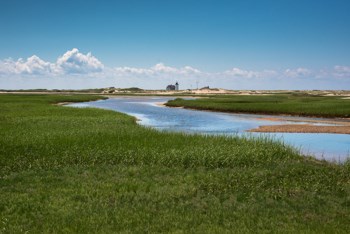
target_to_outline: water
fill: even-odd
[[[296,133],[245,133],[246,130],[256,128],[262,125],[297,124],[302,124],[302,122],[282,121],[267,121],[260,118],[269,118],[274,116],[262,115],[240,114],[233,114],[214,112],[200,111],[178,108],[171,108],[165,107],[159,104],[175,98],[167,97],[121,97],[91,102],[70,104],[70,106],[79,107],[94,107],[113,110],[135,116],[140,124],[161,130],[170,131],[178,131],[192,133],[215,134],[224,134],[228,135],[235,134],[247,134],[255,136],[266,135],[285,142],[301,150],[304,154],[311,155],[319,159],[325,159],[331,161],[343,162],[350,154],[350,136],[343,134]],[[303,120],[304,118],[294,118]]]

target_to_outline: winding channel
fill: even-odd
[[[91,102],[69,104],[69,106],[78,107],[94,107],[112,110],[124,113],[136,117],[141,125],[155,128],[159,130],[172,131],[177,131],[191,133],[214,134],[237,135],[245,134],[255,136],[268,136],[280,140],[301,150],[304,155],[311,155],[319,159],[324,159],[329,161],[344,162],[350,155],[350,135],[342,134],[316,133],[247,133],[246,131],[265,125],[298,124],[304,124],[300,122],[290,121],[291,117],[287,117],[284,121],[282,116],[277,118],[281,121],[269,121],[270,118],[274,118],[274,116],[264,115],[242,114],[235,114],[193,110],[178,108],[170,108],[160,105],[175,97],[114,97],[106,100],[102,100]],[[300,121],[307,118],[292,117]],[[321,122],[314,124],[323,125]],[[312,120],[317,121],[317,119]]]

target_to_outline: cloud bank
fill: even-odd
[[[190,66],[186,66],[179,68],[167,66],[162,63],[158,63],[150,68],[145,68],[123,67],[117,67],[112,69],[112,74],[116,76],[153,76],[157,77],[161,76],[165,77],[172,76],[201,76],[205,75],[205,73],[201,71]]]
[[[234,84],[245,81],[249,84],[262,84],[265,82],[274,82],[278,81],[286,85],[290,80],[295,81],[307,81],[305,82],[318,81],[324,79],[334,79],[350,81],[350,66],[337,65],[328,69],[314,70],[303,67],[295,68],[289,68],[282,70],[272,70],[266,69],[261,71],[244,69],[235,67],[221,72],[206,72],[190,66],[176,67],[168,66],[162,63],[158,63],[148,68],[126,67],[106,67],[100,60],[93,56],[90,52],[85,54],[81,52],[77,49],[73,48],[57,58],[55,62],[45,61],[35,55],[25,59],[21,58],[17,60],[9,59],[0,60],[0,78],[9,80],[13,77],[26,79],[31,78],[31,79],[43,77],[50,78],[71,78],[71,80],[79,78],[82,79],[89,77],[98,80],[104,79],[106,84],[111,82],[106,82],[110,79],[121,86],[135,85],[150,88],[157,88],[164,86],[164,84],[177,80],[188,84],[188,88],[198,81],[204,84],[211,84],[216,87],[223,86],[230,82]],[[148,82],[149,86],[141,84]],[[96,81],[93,85],[99,84]],[[118,79],[117,82],[113,79]]]

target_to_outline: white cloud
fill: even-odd
[[[177,73],[178,71],[179,70],[173,67],[167,66],[166,67],[163,63],[159,63],[155,65],[150,69],[156,72],[165,73]]]
[[[66,74],[80,74],[89,73],[100,72],[103,70],[104,66],[96,57],[92,56],[90,52],[85,55],[85,54],[80,53],[78,49],[75,48],[69,51],[68,51],[60,57],[57,60],[56,65],[59,72],[62,72]]]
[[[203,74],[204,76],[204,73],[197,69],[189,66],[186,66],[179,68],[167,66],[162,63],[159,63],[149,68],[145,68],[125,67],[117,67],[113,69],[112,70],[113,75],[118,76],[134,76],[132,75],[141,76],[167,76],[165,77],[172,76],[190,76]]]
[[[12,60],[13,59],[8,59],[1,61],[0,62],[0,73],[5,74],[31,74],[36,75],[43,74],[47,74],[51,72],[54,66],[53,64],[44,61],[37,56],[33,55],[25,60],[21,58],[16,61]]]
[[[152,73],[154,72],[149,69],[138,68],[130,67],[117,67],[113,69],[112,70],[112,74],[119,76],[132,75],[149,75],[154,74]]]
[[[258,72],[246,70],[244,70],[237,68],[233,68],[230,70],[228,70],[223,73],[230,76],[236,77],[251,78],[258,77]]]
[[[334,71],[333,74],[335,77],[346,78],[350,78],[350,67],[348,66],[340,66],[338,65],[334,67]]]
[[[15,69],[16,66],[14,65],[15,63],[10,57],[9,59],[1,60],[0,61],[0,75],[3,74],[5,75],[10,74],[16,74]]]
[[[311,70],[310,70],[306,68],[298,68],[296,69],[286,69],[284,73],[284,76],[291,78],[298,78],[309,77],[313,75]]]
[[[179,68],[167,66],[162,63],[158,63],[149,69],[148,73],[162,75],[166,74],[181,75],[186,75],[184,76],[191,75],[197,75],[202,73],[201,71],[197,69],[190,66],[186,66]]]
[[[274,77],[278,75],[278,72],[273,70],[254,71],[250,70],[246,70],[238,68],[233,68],[230,70],[225,71],[221,74],[228,76],[244,78],[269,78]]]
[[[201,72],[201,71],[190,66],[186,66],[182,68],[182,73],[189,74],[201,74],[204,72]]]
[[[80,53],[78,49],[74,48],[58,58],[56,63],[47,62],[34,55],[26,59],[19,58],[16,62],[12,59],[7,59],[0,61],[0,74],[13,75],[53,75],[53,76],[65,74],[83,74],[99,72],[103,71],[104,65],[100,61],[89,53],[85,54]]]

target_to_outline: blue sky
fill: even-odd
[[[165,84],[179,80],[188,88],[197,80],[212,86],[229,86],[226,88],[261,88],[336,89],[343,89],[350,86],[350,1],[340,0],[242,0],[236,1],[210,0],[161,0],[137,1],[133,0],[117,1],[49,1],[5,0],[0,3],[0,88],[56,88],[83,88],[97,86],[137,86],[147,88],[161,88]],[[57,65],[58,58],[67,58],[61,64]],[[26,60],[34,55],[40,60]],[[191,67],[197,71],[190,71],[184,67]],[[94,63],[94,59],[98,60],[99,64]],[[89,58],[88,52],[93,53]]]

